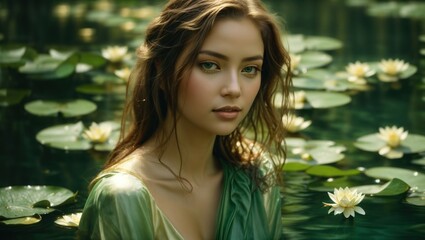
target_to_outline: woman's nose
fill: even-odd
[[[237,71],[231,71],[226,79],[225,79],[222,91],[222,95],[228,97],[236,98],[240,96],[241,94],[241,89],[239,77],[239,72]]]

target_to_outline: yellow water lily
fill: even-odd
[[[114,71],[115,75],[126,82],[128,81],[131,73],[131,71],[127,66],[126,68],[120,69]]]
[[[357,84],[365,84],[367,83],[366,78],[371,76],[375,74],[375,72],[368,64],[359,62],[359,61],[354,62],[356,63],[349,63],[346,67],[346,71],[348,74],[348,81]]]
[[[355,218],[355,212],[365,216],[365,211],[361,207],[357,206],[363,199],[364,195],[360,193],[357,193],[357,190],[352,190],[347,187],[345,188],[341,188],[337,189],[335,188],[333,193],[328,192],[329,198],[335,203],[322,203],[327,207],[331,207],[328,212],[328,213],[334,212],[334,216],[335,215],[343,213],[346,219],[351,216]]]
[[[103,143],[107,141],[112,131],[112,127],[108,124],[98,124],[93,122],[89,128],[90,129],[85,130],[83,134],[83,137],[92,142],[101,143]]]
[[[392,82],[396,81],[400,78],[400,74],[407,70],[409,66],[410,65],[402,60],[396,59],[386,59],[388,60],[382,59],[378,65],[381,71],[381,72],[378,76],[381,81],[388,82]]]
[[[282,121],[285,129],[289,132],[294,133],[302,130],[307,128],[313,122],[304,120],[304,118],[295,116],[293,115],[285,115],[282,117]]]
[[[126,46],[110,46],[101,50],[102,54],[102,56],[106,59],[107,59],[113,63],[117,63],[123,61],[126,56],[128,49]]]
[[[56,220],[55,219],[55,223],[62,226],[73,227],[78,227],[79,225],[80,220],[82,215],[82,213],[71,213],[73,214],[64,215]]]
[[[383,128],[379,128],[379,132],[378,137],[383,140],[384,140],[387,145],[388,146],[392,148],[398,147],[401,143],[402,141],[406,139],[408,135],[408,131],[404,131],[404,128],[402,127],[399,128],[395,126],[391,127],[387,126]]]

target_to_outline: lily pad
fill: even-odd
[[[394,149],[394,150],[405,153],[405,154],[416,153],[425,151],[425,136],[413,134],[408,134],[407,138],[401,142],[400,146]],[[359,138],[354,144],[357,148],[367,151],[373,152],[377,152],[381,149],[386,146],[386,142],[378,137],[378,133],[373,133],[375,134],[370,134]]]
[[[412,205],[419,206],[425,206],[425,192],[414,192],[411,194],[405,199],[407,203]]]
[[[58,125],[46,128],[40,131],[36,136],[37,141],[46,146],[58,149],[65,150],[88,150],[93,148],[99,151],[110,151],[116,144],[118,140],[119,136],[119,124],[111,121],[101,122],[100,125],[105,124],[110,125],[112,132],[107,142],[103,143],[93,143],[83,137],[82,135],[85,128],[83,122],[78,122],[74,124],[70,124]]]
[[[325,53],[317,51],[308,51],[300,54],[301,58],[299,63],[298,68],[303,69],[311,69],[320,67],[324,66],[328,64],[332,61],[332,57],[329,55]]]
[[[394,178],[398,178],[402,180],[408,184],[413,190],[418,191],[425,192],[425,174],[419,172],[406,169],[391,167],[375,167],[366,170],[365,173],[367,176],[375,178],[380,179],[390,180]]]
[[[311,167],[311,165],[297,161],[291,161],[288,159],[285,163],[283,167],[283,171],[303,171],[310,167]]]
[[[52,57],[53,56],[43,54],[36,57],[34,61],[26,62],[25,65],[19,68],[19,72],[24,73],[22,74],[27,74],[29,78],[37,80],[46,80],[59,79],[67,77],[74,73],[75,69],[75,59],[71,57],[65,60]]]
[[[97,109],[97,107],[95,103],[86,100],[80,99],[75,100],[63,101],[48,101],[38,100],[25,104],[25,110],[32,114],[39,116],[56,116],[61,113],[65,117],[72,117],[84,115],[91,113]]]
[[[5,106],[3,107],[14,105],[19,103],[26,97],[30,95],[31,91],[26,89],[0,89],[0,106]]]
[[[321,140],[311,140],[307,141],[303,139],[295,138],[287,138],[286,143],[289,151],[289,157],[291,157],[291,162],[297,161],[300,163],[312,165],[317,165],[333,163],[342,160],[345,156],[341,152],[345,151],[345,147],[341,146],[334,145],[335,143],[331,141]]]
[[[0,66],[3,67],[8,67],[17,68],[24,65],[27,61],[32,59],[36,57],[37,55],[36,51],[33,49],[28,47],[22,46],[20,47],[0,47]]]
[[[412,163],[420,165],[424,165],[425,167],[425,157],[424,157],[420,159],[413,160]]]
[[[304,42],[307,49],[312,50],[316,50],[323,51],[340,49],[343,45],[341,41],[334,38],[323,36],[309,36],[305,38]]]
[[[342,176],[344,177],[335,178],[331,178],[324,181],[317,181],[313,183],[309,184],[308,188],[311,190],[321,192],[327,192],[332,191],[336,188],[344,187],[342,188],[349,187],[359,185],[359,183],[355,181],[351,178],[348,177],[350,176]]]
[[[351,101],[351,97],[345,94],[341,93],[332,92],[310,91],[306,91],[306,95],[305,96],[309,104],[314,108],[330,108],[340,106],[347,104]]]
[[[360,171],[356,169],[342,170],[332,166],[323,165],[319,165],[317,166],[313,166],[305,171],[307,174],[322,177],[338,177],[356,175],[361,173]]]
[[[393,2],[383,2],[381,3],[375,3],[370,5],[367,10],[367,13],[372,16],[379,17],[383,17],[394,16],[398,17],[401,7],[401,3]]]
[[[38,216],[30,217],[26,217],[16,218],[0,221],[0,223],[3,223],[7,225],[28,225],[35,224],[41,221],[41,216],[37,215]]]
[[[76,194],[65,188],[54,186],[10,186],[0,189],[0,216],[7,218],[17,218],[31,216],[38,214],[46,214],[55,210],[54,208],[74,201]],[[44,207],[37,206],[37,203],[42,201],[49,202],[48,206]]]
[[[382,185],[367,185],[352,187],[355,189],[359,192],[366,194],[377,196],[394,196],[406,193],[410,188],[410,186],[405,182],[404,181],[397,178],[393,178],[388,182]]]

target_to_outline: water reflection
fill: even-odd
[[[419,72],[410,79],[392,84],[380,83],[373,85],[371,91],[351,92],[352,102],[348,105],[326,109],[310,109],[298,110],[296,114],[314,122],[301,133],[306,138],[334,141],[346,147],[344,160],[335,164],[341,168],[360,168],[367,169],[374,166],[388,166],[412,169],[419,173],[424,172],[423,166],[410,163],[418,156],[406,156],[402,159],[390,160],[371,152],[365,152],[353,147],[352,142],[357,138],[376,131],[380,127],[387,125],[399,125],[414,133],[425,134],[423,89],[418,88],[418,83],[423,76],[423,56],[418,55],[422,47],[418,36],[424,32],[423,20],[392,17],[378,17],[368,16],[366,7],[347,7],[346,1],[312,0],[286,0],[265,2],[285,20],[288,33],[310,36],[328,36],[341,40],[344,44],[343,48],[328,52],[333,58],[327,69],[342,70],[348,63],[358,61],[378,61],[385,58],[399,58],[419,67]],[[2,141],[0,145],[0,186],[17,185],[59,185],[79,192],[77,203],[65,209],[63,213],[72,213],[82,208],[87,194],[87,186],[106,158],[106,152],[84,151],[69,152],[51,149],[40,145],[34,137],[40,130],[53,125],[82,120],[89,123],[101,120],[119,119],[119,110],[122,106],[123,98],[106,94],[91,95],[75,91],[76,86],[91,77],[86,75],[76,77],[75,81],[55,83],[28,81],[9,69],[0,69],[0,87],[26,87],[32,90],[31,100],[43,98],[68,98],[81,97],[95,101],[98,105],[98,111],[88,116],[69,119],[35,117],[22,110],[22,105],[0,109],[0,132]],[[126,45],[134,49],[142,40],[148,19],[157,14],[160,1],[103,1],[74,3],[70,1],[24,1],[0,0],[0,43],[20,43],[45,52],[53,46],[72,46],[84,50],[100,52],[105,45]],[[284,203],[283,209],[284,239],[420,239],[424,234],[425,208],[406,204],[403,197],[366,197],[362,203],[367,215],[348,219],[340,215],[328,215],[322,203],[329,200],[326,192],[310,190],[319,179],[302,172],[295,173],[284,173],[285,185],[283,189]],[[41,223],[26,227],[0,228],[0,233],[10,239],[73,239],[76,229],[62,228],[52,224],[59,214],[53,214],[45,217]],[[384,180],[370,178],[360,175],[349,180],[363,184],[380,183]]]

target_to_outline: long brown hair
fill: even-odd
[[[289,69],[289,56],[282,44],[280,28],[274,16],[267,11],[260,1],[254,0],[170,0],[159,16],[152,21],[147,30],[144,44],[137,49],[138,60],[132,72],[127,92],[127,101],[123,117],[120,141],[112,152],[104,168],[106,170],[119,163],[153,136],[164,124],[166,117],[172,117],[175,125],[177,113],[177,101],[178,87],[182,79],[186,77],[194,65],[203,42],[213,27],[215,22],[224,18],[250,18],[257,26],[261,33],[264,46],[264,57],[261,75],[261,84],[259,92],[247,116],[231,134],[224,136],[217,136],[213,152],[216,157],[223,159],[236,166],[256,170],[255,161],[251,161],[258,146],[262,145],[261,149],[272,152],[275,159],[275,170],[279,170],[286,154],[283,146],[284,134],[281,117],[288,109],[288,98],[291,81],[289,73],[282,73],[282,69]],[[283,94],[283,105],[279,112],[273,105],[273,96],[277,91]],[[176,65],[178,58],[183,58],[181,66]],[[250,143],[245,142],[247,132],[250,139]],[[260,180],[256,181],[258,185],[265,182]],[[163,144],[169,139],[165,136]],[[179,175],[175,176],[180,180]]]

